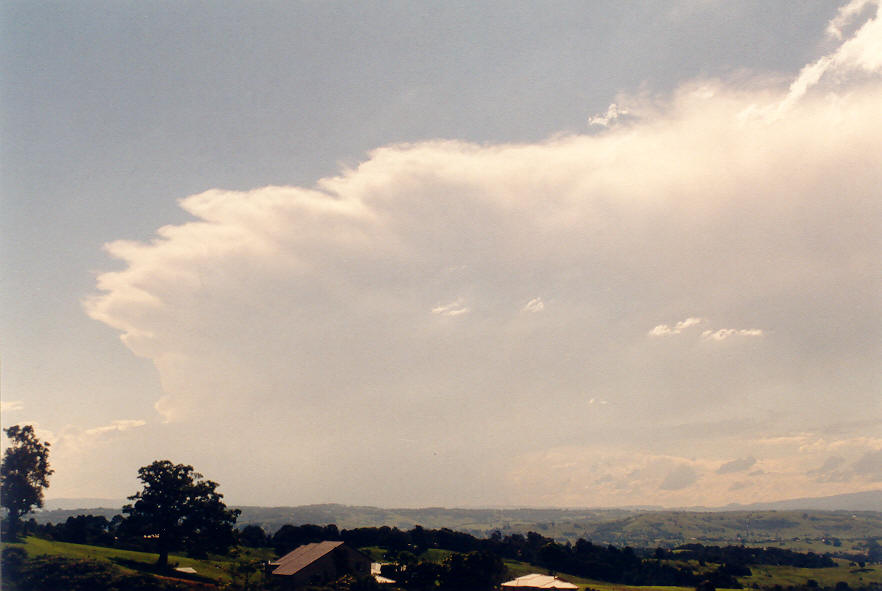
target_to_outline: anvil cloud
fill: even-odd
[[[159,229],[152,242],[113,241],[105,248],[125,266],[98,277],[98,292],[84,304],[90,316],[120,331],[127,348],[155,363],[166,395],[155,406],[169,428],[187,433],[196,459],[249,448],[247,479],[285,477],[273,502],[301,498],[384,504],[707,504],[771,499],[859,490],[879,481],[880,440],[861,436],[882,426],[879,391],[882,149],[880,19],[876,11],[832,52],[794,76],[793,83],[760,75],[686,81],[671,93],[622,95],[587,135],[560,135],[538,143],[486,144],[438,140],[381,146],[359,164],[310,186],[266,186],[247,191],[210,190],[180,200],[192,221]],[[248,482],[231,472],[211,475],[239,497],[248,496]],[[843,9],[829,31],[837,36],[860,11]]]

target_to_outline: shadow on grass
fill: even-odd
[[[135,560],[117,557],[110,559],[117,565],[143,573],[208,584],[213,586],[217,585],[216,581],[210,578],[197,574],[182,572],[175,570],[173,566],[161,567],[152,563],[147,563]]]

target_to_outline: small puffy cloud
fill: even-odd
[[[525,304],[522,309],[523,312],[541,312],[545,307],[543,302],[541,298],[537,297],[532,299]]]
[[[681,334],[686,330],[690,328],[706,322],[705,319],[697,317],[690,317],[682,321],[678,322],[674,325],[662,324],[657,325],[647,333],[651,337],[661,337]],[[722,329],[710,329],[702,331],[700,335],[702,339],[721,341],[734,336],[755,337],[763,336],[763,330],[754,328],[748,329],[738,329],[724,328]]]
[[[445,316],[457,316],[466,314],[471,310],[465,305],[463,300],[460,298],[452,302],[434,307],[431,311],[434,314]]]
[[[619,108],[615,103],[611,103],[604,114],[595,115],[589,118],[589,124],[593,126],[607,127],[617,119],[628,114],[628,110]]]
[[[655,337],[681,334],[684,330],[697,325],[703,322],[703,319],[696,317],[690,317],[682,321],[677,322],[673,327],[666,324],[657,325],[647,333],[649,334],[647,335]]]
[[[124,420],[115,420],[110,424],[85,430],[84,433],[90,436],[100,435],[115,432],[121,432],[125,431],[146,425],[146,421],[142,420],[122,419]]]
[[[756,458],[749,456],[750,457],[735,459],[725,463],[718,468],[716,472],[718,474],[726,474],[745,471],[756,465]]]
[[[721,341],[725,340],[731,337],[760,337],[764,335],[763,330],[754,328],[750,329],[728,329],[708,330],[701,332],[701,337],[706,340]]]
[[[698,481],[699,475],[693,467],[684,464],[676,467],[665,477],[659,486],[663,490],[668,490],[672,491],[686,488]]]

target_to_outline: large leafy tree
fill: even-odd
[[[11,539],[16,538],[22,516],[43,505],[43,489],[49,486],[48,478],[53,472],[49,465],[49,444],[38,439],[31,425],[20,426],[16,425],[3,430],[12,443],[5,451],[0,468],[0,503],[8,512],[8,534]]]
[[[167,567],[169,551],[183,549],[192,555],[204,555],[207,551],[226,552],[236,541],[234,526],[240,511],[227,509],[223,501],[223,495],[217,492],[217,483],[203,478],[192,466],[173,463],[167,460],[160,460],[139,469],[138,476],[144,488],[128,499],[134,502],[124,506],[123,513],[127,515],[124,526],[127,531],[155,539],[159,553],[158,566]]]

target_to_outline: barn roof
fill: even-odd
[[[502,587],[509,588],[553,589],[567,589],[569,590],[578,589],[577,585],[561,580],[554,576],[538,574],[529,574],[504,583],[503,582]]]
[[[302,545],[270,564],[270,565],[278,567],[271,573],[275,575],[293,575],[305,567],[342,545],[343,541],[327,541]]]

